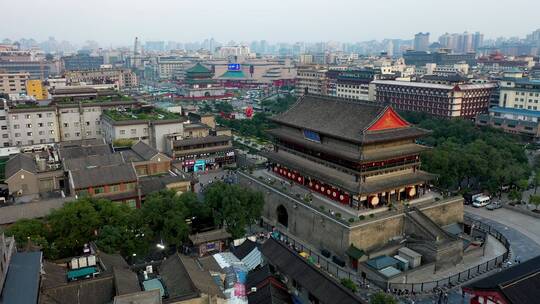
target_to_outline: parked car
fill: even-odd
[[[327,250],[326,249],[322,249],[321,252],[321,253],[324,257],[329,258],[331,257],[331,253]]]
[[[491,210],[493,210],[498,209],[502,207],[502,203],[497,201],[495,201],[486,206],[486,209]]]
[[[333,256],[332,259],[333,262],[338,265],[342,267],[345,267],[345,261],[344,261],[338,257],[337,256]]]
[[[480,208],[486,206],[490,204],[490,198],[491,197],[482,195],[474,199],[473,203],[472,204],[473,207]]]
[[[464,203],[465,205],[469,205],[473,203],[477,197],[483,196],[483,194],[482,192],[479,192],[475,193],[467,193],[463,194],[464,199]]]

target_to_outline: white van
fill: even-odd
[[[477,207],[478,208],[483,207],[489,205],[490,201],[490,197],[489,196],[481,195],[483,196],[476,197],[472,203],[473,207]]]

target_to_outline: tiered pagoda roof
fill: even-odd
[[[201,84],[212,83],[215,81],[212,79],[213,75],[214,75],[212,71],[200,63],[197,63],[192,67],[186,70],[185,82],[189,84]]]
[[[388,191],[397,188],[411,186],[436,178],[436,176],[417,169],[386,177],[359,181],[357,177],[373,175],[375,171],[385,171],[384,163],[389,160],[407,157],[414,162],[418,162],[418,154],[427,148],[415,143],[415,139],[430,132],[414,126],[404,120],[388,105],[378,103],[315,95],[304,95],[287,111],[271,118],[279,127],[268,132],[278,140],[276,150],[262,152],[265,157],[279,164],[350,192],[367,194]],[[328,157],[318,157],[316,153],[308,154],[301,149],[297,150],[294,146],[317,152],[322,156],[329,156],[350,162],[337,162]],[[410,168],[411,162],[390,168]],[[375,166],[371,169],[361,169],[360,164]],[[379,143],[386,144],[373,146]]]
[[[411,125],[398,115],[391,106],[373,102],[350,100],[341,98],[315,95],[307,95],[302,97],[288,111],[270,118],[276,123],[317,132],[320,134],[358,144],[365,144],[409,138],[415,138],[425,135],[430,132]]]

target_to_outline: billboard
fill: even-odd
[[[228,64],[228,70],[231,71],[240,71],[241,69],[241,65],[237,63],[230,63],[232,64]]]

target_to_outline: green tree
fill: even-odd
[[[392,296],[384,293],[385,292],[377,292],[370,297],[370,304],[396,304],[398,303],[396,299]]]
[[[18,244],[22,244],[27,242],[28,238],[47,237],[48,233],[44,224],[41,220],[33,219],[21,219],[12,225],[6,230],[5,234],[9,236],[13,236]]]
[[[225,225],[227,230],[235,238],[242,237],[245,233],[245,228],[257,222],[261,215],[264,202],[262,193],[253,191],[242,187],[238,185],[229,185],[218,181],[208,188],[205,193],[205,202],[212,210],[216,225]]]
[[[99,215],[90,199],[81,199],[76,201],[67,203],[61,208],[52,211],[48,218],[48,225],[51,230],[51,237],[54,245],[60,252],[62,256],[68,256],[73,255],[79,252],[83,245],[95,239],[99,227],[101,223]]]
[[[215,109],[219,112],[230,113],[234,111],[234,110],[233,106],[229,103],[225,102],[218,102],[214,104]]]
[[[537,189],[540,185],[540,169],[537,169],[534,174],[533,180],[534,190],[534,194],[537,194]]]
[[[535,204],[535,209],[538,210],[538,206],[540,205],[540,196],[538,195],[531,195],[529,201],[529,203],[533,204],[534,206]]]
[[[179,246],[186,240],[189,234],[189,228],[186,221],[190,213],[186,206],[186,201],[192,194],[186,193],[178,196],[174,191],[168,190],[163,190],[158,192],[150,194],[146,199],[142,207],[142,215],[147,223],[149,228],[153,231],[154,235],[169,244]]]
[[[200,112],[205,113],[211,113],[213,110],[211,106],[206,102],[204,102],[200,108]]]
[[[342,278],[341,281],[340,281],[343,286],[350,290],[354,293],[356,293],[358,289],[357,286],[351,279],[347,278]]]

